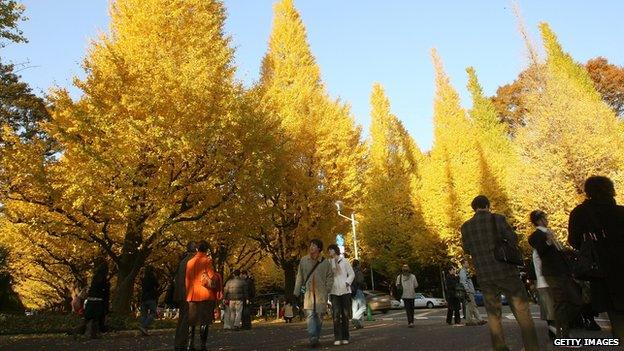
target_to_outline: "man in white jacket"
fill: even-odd
[[[351,285],[354,279],[355,274],[351,266],[344,257],[340,257],[340,250],[337,245],[333,244],[328,246],[328,251],[330,258],[330,262],[333,273],[334,282],[330,294],[330,298],[332,305],[332,312],[335,338],[334,345],[344,345],[349,343],[349,324],[351,308]]]
[[[396,281],[396,286],[400,293],[400,296],[403,301],[406,312],[408,324],[408,327],[413,328],[414,326],[414,302],[416,295],[416,288],[418,287],[418,283],[416,278],[414,274],[410,273],[410,267],[405,263],[402,267],[402,273],[397,276]]]

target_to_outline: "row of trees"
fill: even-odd
[[[329,96],[307,41],[305,27],[291,0],[281,0],[275,5],[272,31],[258,83],[246,88],[235,80],[231,39],[224,34],[225,9],[218,0],[117,0],[112,3],[110,31],[94,41],[84,61],[86,79],[74,81],[84,94],[74,101],[65,89],[53,89],[44,101],[34,95],[9,66],[4,66],[0,146],[0,238],[11,253],[10,264],[21,296],[31,305],[66,304],[74,287],[87,284],[89,268],[96,259],[111,261],[114,285],[113,310],[122,313],[129,311],[138,274],[147,263],[157,264],[164,276],[172,276],[184,244],[189,240],[208,239],[218,270],[261,265],[265,273],[267,262],[281,269],[286,291],[292,291],[297,263],[312,236],[332,241],[336,233],[348,231],[348,225],[335,214],[334,200],[341,199],[359,215],[363,257],[382,273],[394,274],[405,261],[424,267],[443,264],[462,256],[458,228],[471,215],[470,200],[480,192],[492,198],[495,209],[511,217],[522,233],[528,211],[538,207],[548,211],[558,235],[565,235],[566,213],[580,200],[582,179],[591,174],[606,174],[619,181],[622,176],[622,125],[616,114],[622,112],[621,69],[596,59],[583,68],[562,50],[548,24],[540,26],[547,57],[531,54],[532,64],[513,84],[502,87],[494,99],[484,95],[474,68],[467,68],[473,107],[464,110],[436,51],[431,52],[435,69],[434,146],[424,154],[394,114],[381,84],[372,88],[370,137],[364,141],[347,104]],[[21,7],[5,8],[15,18],[8,25],[15,37]],[[527,41],[530,54],[536,49]]]

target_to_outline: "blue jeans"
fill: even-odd
[[[141,303],[141,310],[140,323],[143,328],[148,328],[154,320],[156,316],[157,312],[157,304],[155,300],[148,300]]]
[[[307,328],[309,336],[311,341],[316,341],[320,338],[322,326],[322,320],[318,312],[311,310],[306,310]]]
[[[366,300],[362,290],[357,290],[357,291],[353,298],[352,311],[352,320],[358,320],[356,321],[362,320],[364,315],[366,312]]]

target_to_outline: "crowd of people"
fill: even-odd
[[[535,229],[528,237],[528,243],[533,249],[530,265],[542,319],[548,322],[548,333],[551,338],[569,338],[571,329],[579,315],[583,316],[584,326],[591,330],[600,330],[593,317],[599,313],[606,312],[610,320],[613,337],[624,339],[624,277],[619,271],[624,265],[624,207],[616,204],[614,183],[606,177],[594,176],[585,181],[586,200],[571,211],[568,229],[569,250],[559,241],[549,226],[548,214],[541,210],[531,212],[529,218]],[[538,350],[537,334],[530,311],[527,290],[520,276],[519,267],[523,265],[517,235],[504,216],[491,211],[489,199],[481,194],[471,202],[475,215],[461,226],[461,239],[465,256],[459,268],[451,267],[446,275],[444,287],[448,310],[446,324],[461,324],[460,309],[464,309],[465,326],[488,325],[494,350],[508,350],[504,337],[501,319],[501,293],[506,296],[520,329],[525,351]],[[327,246],[327,254],[323,255],[323,242],[317,238],[309,242],[308,254],[300,260],[293,295],[303,303],[287,299],[277,313],[289,324],[300,306],[305,313],[309,342],[313,348],[319,345],[323,320],[329,306],[333,322],[334,346],[350,343],[350,327],[362,328],[367,305],[364,295],[364,278],[358,259],[349,263],[336,244]],[[245,271],[235,271],[225,284],[207,254],[208,246],[205,241],[189,243],[185,257],[180,262],[175,280],[173,298],[179,307],[175,344],[175,350],[194,350],[197,332],[201,350],[205,350],[210,326],[215,318],[215,310],[220,311],[224,329],[238,330],[251,328],[250,300],[255,296],[253,281]],[[110,288],[107,264],[103,262],[97,266],[83,303],[72,304],[84,315],[83,321],[73,333],[95,337],[105,329],[104,318],[108,312]],[[141,285],[139,330],[146,335],[156,316],[159,286],[153,267],[146,266]],[[405,263],[395,282],[398,295],[404,302],[408,327],[414,328],[414,301],[419,282]],[[487,320],[481,317],[475,299],[476,291],[470,271],[475,271],[483,296]]]
[[[548,227],[548,216],[544,211],[534,210],[529,217],[536,229],[527,239],[533,250],[532,261],[543,319],[548,321],[550,338],[569,338],[571,326],[583,308],[583,295],[592,307],[583,315],[589,319],[588,329],[600,328],[593,319],[593,314],[606,312],[609,318],[613,337],[624,339],[624,277],[619,271],[624,265],[624,207],[616,204],[614,183],[609,179],[601,176],[587,178],[583,188],[587,199],[570,212],[568,230],[568,242],[574,250],[567,250]],[[517,235],[504,216],[490,211],[490,203],[486,196],[477,196],[471,204],[476,214],[461,226],[462,241],[464,252],[470,255],[483,292],[493,350],[507,350],[501,323],[501,293],[507,297],[516,320],[520,328],[525,350],[538,350],[537,335],[529,308],[529,300],[525,286],[519,277],[518,266],[523,264],[518,261]],[[589,285],[589,290],[583,294],[583,285]]]

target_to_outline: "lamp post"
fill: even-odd
[[[341,210],[344,204],[342,201],[339,200],[335,202],[336,208],[337,206],[338,215],[350,221],[352,225],[352,233],[354,249],[354,253],[355,259],[359,261],[359,254],[357,242],[356,225],[357,222],[355,218],[355,214],[356,213],[352,212],[350,217],[342,214]],[[374,291],[374,279],[372,265],[371,268],[371,280],[372,288]]]
[[[339,200],[335,202],[335,204],[337,208],[338,215],[350,221],[352,225],[352,234],[354,247],[354,251],[355,259],[359,261],[359,255],[357,243],[356,225],[357,221],[355,219],[355,214],[356,213],[352,212],[350,217],[346,216],[341,213],[342,205],[343,207],[343,202]]]

